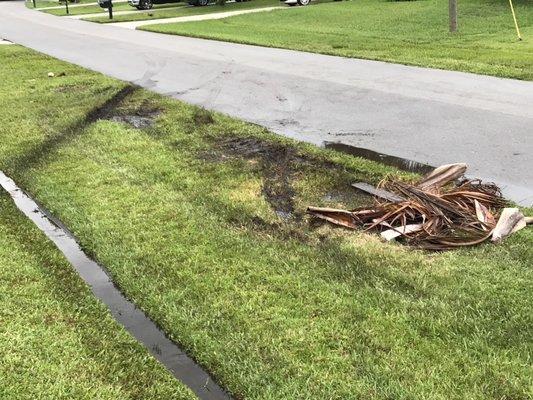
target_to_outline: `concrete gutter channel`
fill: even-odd
[[[18,209],[38,227],[56,246],[63,254],[86,284],[89,285],[94,295],[107,306],[115,320],[121,325],[179,380],[187,386],[197,395],[200,400],[231,400],[231,396],[215,382],[208,372],[203,369],[176,344],[169,339],[157,325],[144,314],[135,304],[128,300],[114,284],[104,268],[88,257],[79,246],[74,236],[63,224],[18,187],[13,180],[0,171],[0,186],[9,193]]]

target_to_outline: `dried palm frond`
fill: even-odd
[[[308,212],[313,216],[350,229],[362,228],[368,231],[380,231],[382,236],[388,240],[398,238],[407,244],[425,249],[440,250],[473,245],[483,242],[492,236],[497,224],[501,226],[499,235],[507,235],[524,226],[527,219],[514,213],[509,213],[511,219],[506,223],[497,222],[507,203],[497,186],[491,183],[484,183],[479,180],[466,180],[453,184],[466,170],[466,164],[452,164],[437,168],[415,185],[389,180],[381,182],[378,186],[379,192],[390,192],[389,200],[383,200],[383,196],[376,196],[372,207],[349,210],[340,210],[328,208],[308,207]],[[391,198],[402,199],[398,201],[390,201]]]

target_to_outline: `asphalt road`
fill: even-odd
[[[0,6],[0,36],[33,49],[173,97],[265,126],[278,133],[320,145],[327,141],[337,141],[433,165],[454,162],[465,162],[470,165],[470,175],[491,180],[503,186],[506,194],[514,200],[526,205],[533,205],[533,82],[527,82],[362,60],[343,58],[143,32],[52,16],[26,9],[23,2],[2,2]]]

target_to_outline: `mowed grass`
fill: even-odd
[[[533,80],[533,4],[528,0],[514,0],[516,12],[524,40],[517,40],[508,1],[502,0],[464,0],[459,3],[459,33],[453,34],[448,33],[448,0],[408,1],[359,0],[352,1],[318,3],[312,6],[234,17],[218,20],[144,26],[140,29],[170,34],[174,34],[320,53],[333,55],[386,61],[413,65],[463,71],[528,80]]]
[[[239,399],[527,399],[533,395],[532,382],[533,230],[523,229],[498,246],[489,244],[447,253],[426,253],[382,242],[375,235],[347,231],[311,221],[303,214],[307,204],[352,208],[370,202],[353,191],[349,184],[360,179],[374,183],[389,174],[411,179],[382,165],[279,138],[261,128],[132,87],[125,92],[126,84],[12,45],[1,49],[0,100],[7,105],[0,119],[0,166],[74,231],[84,249],[108,268],[119,287]],[[125,123],[133,117],[154,118],[154,125],[139,129]],[[48,71],[56,71],[56,78],[47,78]],[[106,103],[105,111],[94,109]]]
[[[8,400],[39,399],[139,399],[192,399],[197,398],[177,381],[139,344],[116,323],[102,304],[96,301],[89,289],[81,280],[70,265],[38,229],[18,211],[7,193],[0,187],[0,398]]]
[[[135,21],[157,19],[196,15],[200,15],[241,10],[277,6],[281,5],[280,4],[279,0],[253,0],[239,3],[236,2],[228,3],[223,6],[212,4],[208,6],[200,7],[193,6],[180,8],[166,9],[159,9],[146,13],[146,12],[137,14],[119,15],[110,20],[105,17],[94,17],[83,19],[92,22],[106,23],[117,22]]]
[[[137,10],[133,7],[126,3],[121,3],[114,5],[113,12],[122,11],[132,11],[137,12],[141,15],[145,15],[145,17],[147,13],[152,13],[156,10],[161,9],[175,9],[180,7],[184,7],[187,5],[184,3],[156,4],[153,5],[153,9],[148,11],[143,11]],[[108,10],[102,8],[97,4],[95,5],[89,5],[82,7],[75,7],[69,9],[69,15],[78,15],[98,13],[108,13]],[[58,16],[66,16],[66,9],[61,9],[42,10],[44,12]],[[115,18],[119,16],[114,16],[114,20],[109,20],[109,17],[105,17],[111,22],[116,22]]]

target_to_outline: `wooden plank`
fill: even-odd
[[[368,183],[362,182],[358,182],[351,185],[354,186],[353,187],[374,196],[385,200],[391,202],[400,202],[406,200],[398,195],[385,190],[376,188]]]

